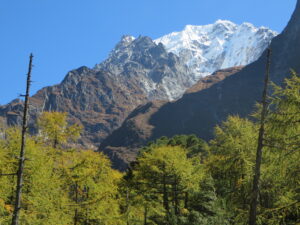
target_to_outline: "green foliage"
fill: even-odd
[[[148,145],[140,155],[132,170],[128,172],[123,185],[127,188],[127,211],[130,204],[130,210],[135,209],[148,208],[147,218],[147,224],[200,224],[204,221],[208,224],[215,224],[219,221],[223,221],[220,204],[218,202],[212,179],[201,162],[201,154],[189,154],[197,148],[199,153],[203,153],[203,145],[207,151],[207,146],[205,143],[194,136],[177,136],[171,139],[162,138],[155,142]],[[145,215],[142,211],[140,214],[140,225],[145,219]],[[186,150],[181,146],[188,146],[191,150]],[[169,145],[175,141],[174,145]]]
[[[257,138],[257,128],[253,123],[246,119],[242,119],[238,117],[229,117],[227,121],[223,122],[221,126],[216,127],[215,132],[215,138],[211,142],[211,153],[207,165],[216,183],[217,194],[224,199],[231,212],[234,213],[234,211],[246,210],[249,203],[249,194],[253,171],[252,170],[254,163]]]
[[[145,201],[151,202],[162,202],[161,206],[164,210],[164,214],[168,214],[172,207],[177,215],[184,206],[183,200],[186,192],[187,192],[191,189],[197,188],[197,183],[201,176],[199,169],[195,166],[196,160],[187,158],[187,151],[179,147],[164,146],[150,149],[144,152],[139,158],[136,166],[133,171],[133,177],[131,182],[133,183],[135,190],[141,193],[146,193],[143,197]]]
[[[124,224],[119,211],[118,185],[122,175],[118,172],[113,170],[108,159],[100,153],[89,151],[85,151],[66,149],[59,150],[52,147],[52,143],[48,146],[38,140],[40,138],[27,136],[26,147],[26,158],[24,172],[24,183],[22,195],[22,207],[20,217],[20,224],[60,225],[73,224],[77,219],[77,224],[94,224],[113,225]],[[7,176],[7,174],[15,174],[17,170],[18,156],[21,140],[20,131],[16,128],[11,128],[4,131],[4,138],[0,140],[0,224],[10,224],[12,215],[15,197],[16,176],[11,175]],[[77,185],[76,190],[76,201],[74,186]]]
[[[284,87],[274,86],[274,94],[271,99],[271,103],[266,125],[266,137],[264,141],[263,159],[261,169],[260,192],[259,196],[258,217],[257,224],[296,224],[299,220],[300,205],[299,202],[299,187],[300,183],[299,170],[300,166],[299,161],[300,153],[299,149],[300,113],[300,79],[294,72],[291,77],[286,80]],[[252,176],[255,157],[255,150],[257,146],[257,124],[248,120],[235,117],[230,117],[222,125],[216,128],[214,140],[211,141],[211,152],[207,161],[207,165],[215,181],[215,185],[218,198],[224,200],[229,221],[235,224],[247,224],[249,205],[249,196],[252,183]]]
[[[54,171],[55,163],[51,157],[48,157],[48,149],[49,148],[37,145],[35,141],[28,137],[26,144],[26,161],[24,171],[24,182],[22,204],[22,212],[20,216],[20,224],[66,224],[68,220],[65,215],[67,209],[63,210],[63,204],[66,203],[66,194],[60,191],[60,187],[62,183],[59,177]],[[2,173],[16,173],[18,160],[16,156],[18,155],[21,137],[18,129],[13,128],[6,131],[6,139],[1,141],[1,147],[2,159],[4,158],[5,162],[1,160],[1,163],[4,162],[4,167],[2,167]],[[0,183],[4,184],[1,188],[1,193],[0,198],[2,201],[1,214],[0,216],[3,224],[9,224],[13,208],[16,182],[15,176],[0,176]]]
[[[69,140],[73,141],[77,140],[80,135],[81,130],[82,130],[81,126],[77,125],[78,124],[69,125],[67,119],[67,113],[57,112],[43,112],[41,116],[39,117],[38,122],[38,126],[40,134],[41,139],[46,143],[50,143],[56,149],[59,145],[67,143]]]
[[[264,202],[261,217],[262,221],[267,221],[271,224],[293,224],[299,222],[300,214],[300,164],[299,162],[300,154],[300,78],[293,70],[289,79],[285,79],[284,87],[274,86],[275,90],[271,100],[271,107],[272,111],[268,117],[267,134],[265,145],[268,147],[267,160],[268,165],[263,175],[266,181],[261,184],[265,186],[263,193],[262,198]]]
[[[140,153],[142,153],[145,151],[151,150],[152,148],[166,146],[179,146],[187,150],[188,157],[193,157],[198,156],[202,159],[206,157],[208,152],[208,146],[206,142],[195,135],[177,135],[171,138],[163,137],[162,137],[154,142],[151,142],[146,146],[141,149]]]
[[[70,208],[69,210],[76,214],[75,218],[79,224],[86,224],[84,223],[93,224],[121,224],[120,219],[119,208],[118,201],[116,197],[118,193],[118,183],[122,175],[112,169],[109,160],[104,156],[102,154],[91,151],[69,151],[67,152],[63,152],[62,157],[59,158],[58,163],[58,170],[65,182],[63,187],[64,193],[69,193],[69,204]]]
[[[38,137],[27,136],[23,195],[20,219],[21,224],[62,225],[70,224],[131,225],[208,225],[247,224],[253,173],[258,134],[258,123],[232,115],[215,129],[215,137],[208,144],[194,135],[178,135],[171,138],[163,137],[142,148],[136,161],[124,175],[113,170],[108,159],[100,153],[67,148],[67,143],[79,137],[80,129],[79,125],[68,125],[66,113],[43,113],[38,121],[39,129]],[[271,101],[267,118],[261,172],[257,225],[285,225],[300,224],[300,148],[300,77],[293,73],[282,88],[274,85],[274,94],[269,100]],[[16,174],[20,144],[20,131],[16,128],[0,129],[0,224],[10,224],[15,194],[16,177],[8,174]],[[261,109],[259,104],[257,114]]]

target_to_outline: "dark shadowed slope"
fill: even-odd
[[[148,141],[154,139],[153,131],[160,128],[160,126],[156,127],[151,124],[149,120],[163,109],[168,109],[166,116],[167,117],[182,111],[186,111],[189,108],[193,107],[194,98],[200,91],[204,91],[216,84],[220,84],[224,79],[241,70],[244,67],[235,67],[218,71],[215,73],[202,79],[196,84],[186,91],[188,92],[179,100],[175,102],[159,101],[154,101],[138,107],[128,116],[122,126],[116,130],[107,138],[103,142],[100,147],[101,150],[111,158],[114,163],[114,166],[121,170],[126,169],[128,163],[134,160],[138,152],[139,147]],[[197,132],[189,131],[186,134],[196,133]]]

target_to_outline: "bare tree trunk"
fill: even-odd
[[[13,215],[12,220],[12,225],[18,225],[19,223],[19,214],[21,207],[21,198],[23,182],[24,163],[25,161],[25,144],[26,140],[27,122],[28,109],[29,101],[30,86],[31,82],[31,78],[32,64],[33,56],[34,55],[30,54],[29,69],[28,68],[27,80],[24,109],[23,117],[22,132],[22,137],[20,154],[19,159],[19,165],[17,173],[17,179],[16,194],[16,198],[15,202]]]
[[[256,156],[256,160],[254,173],[253,186],[252,188],[251,199],[249,217],[249,225],[256,225],[257,209],[258,198],[259,192],[259,184],[260,176],[261,170],[260,172],[262,158],[263,142],[265,131],[265,121],[267,113],[268,108],[267,95],[269,80],[270,73],[271,55],[271,49],[267,49],[267,62],[265,79],[264,84],[264,88],[262,98],[262,110],[261,114],[260,125],[258,141]]]

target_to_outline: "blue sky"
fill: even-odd
[[[257,26],[266,26],[280,33],[286,25],[296,5],[296,0],[25,0],[1,0],[0,7],[0,63],[1,67],[0,80],[0,104],[5,104],[24,92],[25,77],[30,51],[34,54],[33,84],[31,94],[35,93],[40,88],[58,83],[63,79],[67,72],[83,65],[91,67],[105,59],[110,51],[115,45],[123,34],[129,34],[134,36],[145,35],[156,38],[168,33],[181,30],[188,24],[201,25],[212,23],[219,19],[227,19],[239,24],[243,22],[250,22]]]

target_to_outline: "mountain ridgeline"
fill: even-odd
[[[65,78],[60,84],[44,88],[36,93],[30,100],[31,104],[30,112],[33,125],[35,117],[43,111],[51,111],[68,112],[72,121],[80,124],[85,128],[80,142],[88,148],[97,148],[104,137],[120,126],[123,121],[132,110],[139,105],[153,99],[163,99],[167,100],[168,96],[161,82],[164,77],[172,77],[186,87],[192,86],[188,81],[188,76],[190,72],[187,66],[181,62],[179,57],[166,51],[162,45],[156,45],[149,37],[139,37],[128,46],[124,39],[120,42],[112,53],[110,58],[104,62],[101,68],[97,67],[93,69],[82,67],[76,70],[69,72]],[[22,106],[21,100],[14,100],[10,104],[0,107],[0,117],[4,118],[8,125],[20,125]],[[158,85],[155,90],[149,93],[141,83],[144,79],[147,83],[150,80],[155,80]],[[122,49],[128,47],[127,51]],[[121,53],[116,53],[121,50]]]
[[[202,77],[209,75],[220,69],[224,69],[236,66],[247,65],[259,58],[272,39],[277,33],[265,27],[260,27],[258,28],[249,23],[245,23],[238,25],[226,20],[218,20],[213,24],[202,26],[197,26],[187,25],[183,31],[179,32],[173,32],[154,41],[157,43],[162,43],[169,52],[173,52],[185,61],[188,66],[192,69],[195,81]]]
[[[102,142],[99,150],[103,151],[113,159],[117,168],[124,168],[124,165],[134,157],[141,146],[162,136],[166,136],[171,137],[178,134],[195,134],[203,139],[208,140],[212,138],[214,127],[224,121],[230,115],[238,115],[245,117],[253,112],[255,103],[260,101],[263,85],[266,63],[266,52],[264,52],[258,60],[224,79],[209,87],[198,91],[187,92],[182,98],[174,102],[169,102],[159,106],[153,103],[137,109],[134,114],[126,119],[123,125]],[[282,33],[273,39],[270,46],[272,50],[271,67],[271,80],[277,84],[281,84],[284,78],[288,77],[292,68],[296,71],[300,71],[300,64],[299,60],[300,54],[300,2],[298,1],[296,8],[287,26]],[[138,121],[143,121],[143,126],[138,125]]]
[[[68,73],[60,84],[43,88],[30,98],[30,129],[32,133],[36,132],[35,119],[44,111],[51,111],[68,112],[71,122],[76,122],[84,127],[79,143],[86,148],[97,149],[102,141],[116,129],[120,127],[125,119],[137,106],[145,104],[150,101],[167,101],[179,99],[187,89],[193,86],[201,77],[224,67],[238,66],[242,63],[248,64],[255,60],[267,46],[276,33],[266,28],[257,28],[248,24],[238,26],[228,21],[218,21],[214,24],[205,26],[186,26],[193,29],[186,29],[181,33],[181,38],[171,39],[172,34],[156,40],[143,36],[136,38],[129,36],[123,36],[121,40],[111,52],[107,59],[93,68],[81,67]],[[21,124],[22,100],[16,99],[10,103],[0,107],[0,122],[11,126]],[[247,48],[234,41],[235,37],[244,37],[247,41]],[[225,54],[233,51],[242,57],[244,62],[239,62],[233,54]],[[218,54],[218,63],[211,63],[217,60],[213,57]],[[194,61],[196,62],[201,58],[198,64],[190,64]],[[41,79],[35,76],[36,80]],[[201,74],[197,72],[201,70]]]

